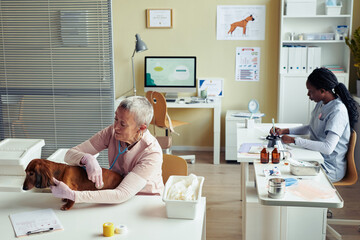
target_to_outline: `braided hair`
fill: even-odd
[[[347,109],[349,117],[350,125],[352,129],[358,120],[359,114],[357,110],[357,103],[352,97],[350,93],[346,87],[343,83],[339,83],[336,77],[333,72],[332,72],[326,68],[317,68],[309,75],[307,81],[313,86],[317,89],[323,89],[330,92],[334,93],[339,96],[342,102],[343,102]]]

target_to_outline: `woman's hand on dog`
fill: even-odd
[[[60,198],[68,199],[74,201],[75,201],[75,192],[69,188],[66,184],[61,181],[56,180],[58,179],[53,178],[54,184],[55,184],[54,186],[50,186],[53,196]]]
[[[94,183],[95,183],[95,187],[100,190],[103,186],[102,170],[97,160],[93,155],[89,154],[85,154],[81,160],[81,163],[85,165],[86,170],[88,177],[88,179]]]

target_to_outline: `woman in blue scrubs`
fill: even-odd
[[[292,128],[281,129],[277,128],[275,130],[277,135],[282,135],[282,143],[291,143],[312,150],[319,151],[324,158],[324,164],[322,165],[329,178],[332,182],[336,182],[342,179],[346,172],[346,154],[350,137],[351,131],[358,119],[359,115],[357,111],[357,104],[351,96],[345,85],[338,82],[336,76],[329,70],[325,68],[317,68],[308,77],[306,84],[308,91],[308,95],[311,100],[317,103],[311,114],[311,119],[309,125]],[[292,137],[285,134],[301,135],[310,134],[310,139],[306,139],[299,137]]]

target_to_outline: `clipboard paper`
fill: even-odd
[[[53,210],[54,209],[44,209],[26,212],[22,212],[8,215],[10,219],[16,235],[16,237],[28,236],[28,231],[32,232],[45,231],[51,228],[51,231],[60,230],[64,229],[61,223]]]

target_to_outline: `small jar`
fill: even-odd
[[[266,164],[269,163],[269,153],[266,147],[266,145],[263,145],[263,148],[261,152],[260,153],[260,161],[262,164]]]
[[[280,152],[278,151],[278,147],[279,146],[275,145],[273,150],[271,154],[272,156],[271,160],[273,164],[278,164],[280,161]]]

